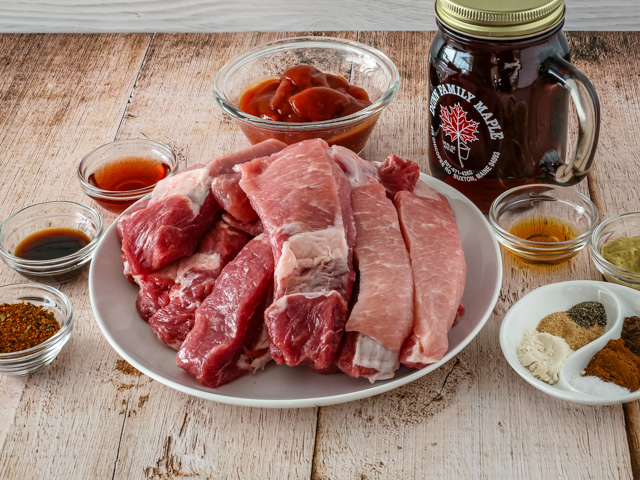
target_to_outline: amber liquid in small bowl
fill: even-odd
[[[569,224],[559,219],[553,217],[535,216],[520,220],[509,228],[509,233],[519,238],[526,240],[543,243],[551,243],[564,242],[572,239],[578,236],[574,228]],[[551,260],[542,258],[535,260],[522,257],[510,252],[520,260],[528,264],[558,264],[575,255],[570,255],[561,259]]]
[[[103,190],[115,192],[126,192],[151,187],[168,176],[171,171],[170,166],[151,158],[135,156],[129,156],[120,158],[103,166],[91,174],[87,180],[90,184]],[[94,200],[104,208],[115,213],[120,213],[139,199],[115,199],[94,198]]]

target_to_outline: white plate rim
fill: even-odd
[[[358,391],[321,397],[293,399],[260,399],[228,396],[216,393],[217,389],[202,390],[178,383],[141,364],[126,350],[122,348],[118,341],[112,334],[96,303],[99,292],[99,282],[96,276],[95,261],[91,262],[89,274],[89,287],[90,299],[95,319],[102,333],[114,350],[131,365],[149,377],[171,388],[193,396],[222,403],[241,406],[268,408],[303,408],[333,405],[371,397],[400,387],[414,381],[435,370],[451,359],[471,342],[485,325],[494,309],[501,289],[503,272],[499,245],[484,214],[466,197],[452,187],[433,177],[421,173],[419,178],[444,195],[450,201],[454,200],[461,201],[469,212],[478,218],[489,235],[489,243],[485,246],[488,255],[495,258],[496,275],[488,306],[481,315],[477,324],[458,345],[448,351],[440,361],[402,377],[376,383]],[[102,244],[114,233],[118,218],[105,232],[93,255],[100,256]]]

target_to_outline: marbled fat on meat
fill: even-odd
[[[253,348],[259,337],[263,322],[264,309],[271,297],[273,278],[273,258],[271,248],[266,236],[262,235],[250,241],[241,251],[222,271],[211,293],[196,310],[195,325],[183,343],[177,355],[177,365],[191,373],[202,385],[214,388],[221,386],[251,371],[251,359],[244,351]]]
[[[216,221],[216,213],[219,209],[210,187],[214,177],[220,174],[230,172],[234,165],[276,152],[282,148],[282,143],[277,141],[267,141],[252,146],[247,149],[217,158],[206,164],[194,167],[163,180],[155,187],[145,208],[124,212],[118,222],[118,232],[128,268],[132,274],[149,273],[177,259],[193,254],[202,236]]]
[[[452,210],[446,198],[422,182],[418,182],[413,194],[406,191],[399,192],[395,199],[403,233],[410,255],[413,274],[415,296],[413,333],[404,343],[400,358],[402,364],[412,367],[419,367],[439,361],[448,350],[448,333],[455,320],[464,290],[466,274],[466,265],[459,232]]]
[[[348,177],[352,187],[351,199],[356,228],[355,260],[359,276],[357,296],[346,326],[346,339],[341,350],[338,366],[344,372],[353,377],[365,377],[372,381],[393,377],[395,371],[399,366],[399,352],[404,341],[411,332],[413,323],[413,283],[409,257],[400,228],[397,212],[384,186],[378,182],[380,169],[386,168],[386,179],[388,183],[413,189],[415,182],[407,178],[407,172],[417,169],[408,167],[412,162],[406,162],[394,156],[389,156],[383,165],[368,162],[344,147],[334,146],[330,150],[330,154]],[[387,168],[392,164],[402,165],[402,168]]]
[[[211,292],[218,276],[225,265],[235,257],[249,240],[249,236],[220,220],[204,236],[197,250],[192,256],[181,259],[178,263],[175,281],[169,293],[169,303],[157,311],[149,319],[150,326],[161,342],[174,349],[178,350],[194,324],[196,309],[200,304]]]
[[[327,142],[316,139],[295,144],[270,157],[258,159],[236,167],[243,174],[240,184],[258,215],[271,242],[276,265],[275,269],[274,302],[264,314],[271,347],[271,355],[277,363],[290,365],[309,364],[318,369],[327,368],[334,362],[343,333],[347,310],[347,304],[355,277],[352,260],[355,231],[350,199],[350,185],[345,175],[329,155]]]
[[[385,187],[373,180],[370,184],[354,187],[352,191],[352,204],[356,227],[355,261],[359,275],[357,300],[351,311],[346,325],[347,337],[360,336],[346,343],[341,352],[339,366],[343,372],[355,377],[364,376],[372,381],[392,377],[399,364],[399,353],[403,343],[411,332],[413,325],[413,282],[409,256],[400,228],[397,212],[392,202],[387,198]]]

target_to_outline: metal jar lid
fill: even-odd
[[[472,36],[486,38],[518,38],[530,36],[546,31],[556,26],[564,17],[565,7],[564,0],[436,0],[436,13],[440,21],[455,30]]]

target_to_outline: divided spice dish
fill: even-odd
[[[594,281],[570,281],[546,285],[530,292],[513,305],[503,319],[500,331],[500,344],[504,355],[510,365],[523,379],[536,388],[554,397],[578,403],[593,405],[606,405],[631,402],[640,398],[640,390],[623,395],[603,396],[587,393],[577,388],[572,384],[572,380],[581,375],[594,355],[603,349],[610,340],[620,338],[625,317],[640,315],[640,292],[616,284]],[[535,377],[519,360],[517,351],[522,340],[525,329],[535,330],[541,319],[553,313],[566,311],[576,304],[589,301],[600,302],[604,307],[607,318],[604,334],[571,354],[564,363],[557,383],[549,384]]]
[[[363,149],[381,113],[395,97],[399,89],[400,79],[397,67],[385,54],[374,48],[354,41],[328,37],[300,37],[276,41],[252,48],[228,61],[219,72],[214,81],[214,97],[223,110],[232,117],[252,144],[271,138],[277,139],[289,144],[312,138],[323,138],[330,144],[342,145],[358,153]],[[247,90],[265,80],[279,77],[288,69],[297,65],[309,65],[327,73],[341,76],[352,85],[362,88],[367,92],[372,105],[346,116],[322,121],[294,123],[267,119],[248,114],[239,108],[240,99]]]
[[[74,326],[73,308],[69,299],[66,295],[51,286],[39,284],[13,284],[0,287],[0,304],[17,304],[23,302],[31,303],[37,307],[41,306],[55,316],[61,328],[54,335],[34,347],[15,352],[5,353],[0,353],[0,375],[6,375],[17,376],[32,373],[51,363],[59,353],[70,337]]]

